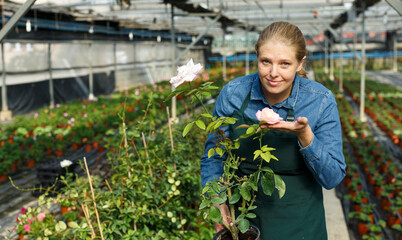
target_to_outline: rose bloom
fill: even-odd
[[[23,226],[24,229],[26,233],[30,232],[31,231],[30,227],[31,226],[27,224]]]
[[[21,214],[26,214],[27,210],[23,207],[21,209]]]
[[[261,110],[259,110],[257,111],[256,116],[259,121],[268,123],[269,124],[274,124],[282,120],[282,118],[276,113],[271,109],[267,107]]]
[[[177,76],[171,78],[170,83],[174,86],[172,87],[176,88],[186,81],[188,82],[192,82],[198,75],[198,73],[202,70],[203,66],[199,63],[195,65],[194,64],[192,59],[191,58],[187,64],[177,68],[178,72]]]
[[[46,213],[40,213],[40,215],[39,213],[37,217],[38,221],[42,222],[45,218],[46,217]]]

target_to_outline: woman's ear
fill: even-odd
[[[304,56],[301,61],[300,61],[297,69],[296,72],[300,71],[302,69],[304,62],[306,58],[306,56]]]

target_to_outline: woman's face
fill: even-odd
[[[258,71],[262,89],[262,91],[270,104],[273,105],[282,101],[289,97],[292,89],[292,84],[297,71],[301,70],[304,59],[299,62],[296,58],[294,47],[287,46],[279,41],[271,40],[260,46],[258,58]]]

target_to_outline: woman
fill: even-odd
[[[217,100],[214,111],[215,116],[231,116],[239,119],[234,126],[222,128],[226,135],[234,139],[242,134],[241,130],[235,129],[237,125],[258,123],[256,112],[266,107],[271,108],[285,120],[275,124],[269,124],[262,126],[272,129],[264,136],[262,145],[267,145],[276,149],[272,153],[280,160],[271,162],[268,166],[281,176],[286,185],[286,192],[283,198],[279,199],[277,193],[267,197],[262,190],[257,191],[256,212],[257,218],[249,220],[259,228],[262,234],[260,239],[269,240],[313,239],[318,240],[327,238],[322,192],[322,188],[331,189],[341,182],[345,174],[345,164],[342,149],[341,127],[336,102],[332,93],[319,83],[304,78],[306,73],[303,68],[303,64],[306,58],[306,48],[304,36],[300,30],[292,24],[285,22],[275,22],[268,26],[261,34],[255,46],[259,72],[232,80],[222,90]],[[201,159],[201,174],[203,187],[208,181],[221,177],[223,170],[222,158],[216,155],[208,159],[207,151],[215,145],[216,139],[211,133],[206,143],[204,155]],[[242,141],[236,154],[247,159],[240,165],[239,174],[251,174],[257,167],[253,159],[253,153],[259,146],[251,138]],[[224,222],[228,223],[230,214],[227,205],[219,205]],[[223,225],[215,224],[216,231],[222,230]]]

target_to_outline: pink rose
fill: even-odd
[[[37,217],[38,221],[42,222],[45,218],[46,217],[46,213],[40,213],[40,215],[39,213]]]
[[[27,220],[29,224],[32,224],[32,221],[29,217]]]
[[[27,224],[23,226],[24,229],[26,233],[30,232],[31,230],[29,225]]]
[[[259,121],[268,123],[269,124],[274,124],[282,120],[282,118],[276,113],[271,109],[267,107],[261,110],[259,110],[257,111],[256,116]]]
[[[23,206],[21,209],[21,214],[25,214],[27,211]]]

